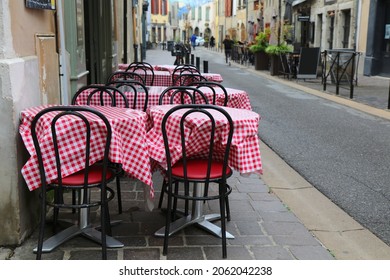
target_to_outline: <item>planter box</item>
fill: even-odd
[[[279,56],[280,55],[271,55],[269,56],[270,62],[270,74],[271,76],[275,76],[279,75],[279,73],[282,68],[281,62]]]
[[[255,70],[268,70],[269,68],[269,55],[264,52],[256,52],[255,54],[254,52],[255,62]]]

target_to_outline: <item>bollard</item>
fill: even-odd
[[[194,65],[194,54],[191,54],[191,65]]]
[[[203,61],[203,73],[208,73],[208,61]]]
[[[196,67],[200,72],[200,57],[196,57]]]
[[[189,53],[186,53],[185,58],[185,64],[189,64],[190,58],[189,59],[190,55]]]

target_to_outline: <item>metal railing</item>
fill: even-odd
[[[350,99],[353,99],[354,89],[354,85],[357,85],[358,79],[358,72],[357,70],[361,53],[352,50],[346,49],[333,49],[323,51],[321,55],[322,59],[322,80],[323,88],[324,92],[326,89],[328,77],[330,77],[332,83],[335,83],[336,87],[336,96],[339,92],[340,85],[348,85],[350,92]]]

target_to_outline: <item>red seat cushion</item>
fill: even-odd
[[[79,186],[84,184],[84,169],[65,177],[62,180],[63,185],[75,186]],[[88,184],[97,184],[101,182],[102,180],[102,173],[103,169],[101,165],[94,165],[89,168],[88,179]],[[114,176],[113,172],[109,169],[107,169],[106,176],[106,180],[108,180]]]
[[[193,159],[187,161],[187,175],[189,179],[205,179],[207,174],[208,160],[200,159]],[[222,177],[222,170],[223,166],[222,162],[212,162],[210,176],[211,179],[214,179]],[[183,167],[183,163],[181,160],[172,167],[172,175],[178,177],[184,177]],[[232,173],[231,167],[227,167],[226,172],[226,176]]]

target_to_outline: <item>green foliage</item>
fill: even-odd
[[[265,51],[269,44],[268,42],[269,42],[270,31],[271,30],[267,29],[263,32],[260,32],[256,37],[255,39],[256,43],[250,46],[249,49],[250,51],[254,53],[258,52]]]
[[[266,53],[272,55],[277,55],[290,52],[293,50],[292,46],[286,45],[288,44],[284,42],[279,45],[269,45],[265,50]]]

